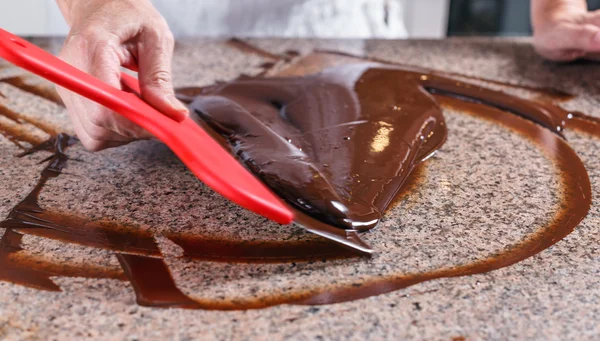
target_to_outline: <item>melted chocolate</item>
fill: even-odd
[[[80,276],[92,278],[103,278],[128,279],[133,286],[139,304],[158,307],[209,308],[198,304],[182,293],[176,286],[154,240],[154,235],[135,227],[93,222],[69,215],[45,211],[38,203],[40,192],[50,179],[60,175],[68,160],[64,150],[78,140],[64,134],[60,134],[55,138],[44,142],[18,155],[20,157],[43,151],[53,153],[43,162],[48,162],[36,184],[29,194],[13,208],[6,219],[0,223],[0,227],[7,229],[0,241],[0,279],[43,290],[60,291],[59,287],[49,278],[53,276]],[[307,245],[269,242],[262,244],[233,241],[229,242],[201,239],[179,235],[167,236],[183,248],[187,257],[204,260],[238,262],[309,261],[315,259],[355,257],[355,254],[329,242],[319,242]],[[18,254],[22,249],[20,245],[23,233],[69,243],[114,251],[125,273],[92,267],[78,268],[56,264],[50,264]]]
[[[226,43],[227,45],[247,54],[252,54],[257,55],[264,58],[274,60],[289,60],[294,55],[290,56],[286,54],[275,54],[265,50],[257,47],[241,39],[235,38],[230,38]]]
[[[585,133],[593,136],[600,137],[600,119],[586,115],[580,112],[573,112],[569,114],[568,127]]]
[[[331,56],[336,56],[340,59],[349,59],[357,61],[361,61],[367,60],[378,63],[388,65],[394,65],[415,70],[420,70],[421,72],[446,77],[454,77],[460,79],[466,79],[498,85],[505,87],[526,90],[537,94],[540,98],[549,100],[555,102],[563,102],[575,98],[576,96],[566,91],[553,88],[536,86],[499,81],[493,79],[475,76],[455,72],[433,69],[404,63],[400,63],[377,58],[360,56],[338,51],[323,49],[316,50],[316,54]]]
[[[22,90],[30,93],[53,102],[59,105],[63,105],[62,99],[60,97],[52,84],[40,81],[40,79],[34,76],[30,75],[26,75],[24,76],[19,76],[1,79],[0,78],[0,82],[3,82],[9,84]]]
[[[403,71],[363,64],[338,67],[316,75],[303,77],[239,80],[208,89],[190,105],[214,129],[226,137],[238,157],[281,197],[298,209],[325,222],[344,229],[366,230],[375,226],[405,180],[416,164],[428,156],[445,141],[446,131],[441,111],[433,99],[419,83],[419,76]]]
[[[9,108],[1,104],[0,105],[0,115],[8,120],[8,122],[4,122],[0,119],[0,134],[6,138],[18,147],[23,150],[43,142],[41,139],[26,133],[23,129],[19,129],[19,126],[28,122],[23,117]],[[28,146],[24,144],[28,144]]]
[[[336,66],[314,75],[298,77],[241,79],[205,89],[191,104],[191,108],[216,131],[228,139],[232,152],[280,196],[293,206],[311,216],[339,228],[363,231],[374,227],[414,167],[441,146],[446,139],[447,133],[441,110],[431,94],[449,95],[467,101],[482,103],[520,115],[560,134],[569,114],[557,106],[538,103],[422,71],[380,64],[365,63]]]
[[[536,254],[568,235],[586,215],[591,203],[591,190],[586,170],[577,156],[560,135],[565,124],[600,137],[599,120],[577,113],[569,113],[552,104],[532,102],[421,70],[378,64],[342,67],[314,76],[278,79],[243,79],[198,91],[202,116],[232,143],[232,149],[255,171],[259,173],[265,168],[275,176],[285,176],[257,158],[274,159],[276,155],[268,155],[255,140],[273,142],[279,153],[298,153],[308,158],[291,159],[289,166],[294,173],[293,162],[303,163],[308,171],[325,177],[312,182],[329,186],[316,188],[333,198],[339,196],[338,189],[362,190],[361,195],[371,195],[372,188],[380,188],[384,194],[366,196],[374,201],[349,214],[354,219],[375,206],[377,218],[394,197],[401,198],[400,183],[405,192],[415,187],[419,176],[415,171],[395,174],[385,158],[370,155],[371,144],[361,145],[360,141],[387,143],[378,137],[380,128],[387,128],[388,143],[403,145],[413,160],[394,163],[412,169],[445,139],[445,130],[439,104],[505,125],[539,145],[560,169],[564,192],[560,210],[553,221],[525,240],[493,257],[454,268],[398,277],[381,278],[363,283],[359,286],[335,286],[315,292],[292,292],[283,296],[274,295],[252,301],[196,301],[183,294],[176,286],[151,233],[132,226],[90,222],[85,219],[42,209],[37,201],[39,193],[50,179],[59,176],[68,159],[64,149],[77,141],[63,134],[23,152],[20,156],[42,151],[52,152],[37,184],[28,196],[12,209],[7,219],[0,224],[6,230],[0,242],[0,279],[45,290],[60,290],[49,276],[75,276],[128,279],[134,288],[139,305],[210,309],[251,309],[286,303],[317,304],[341,302],[380,294],[432,279],[477,274],[508,266]],[[208,240],[195,236],[169,235],[165,236],[184,248],[185,256],[204,260],[234,262],[274,262],[353,257],[347,250],[319,239],[308,243],[249,242]],[[124,271],[68,266],[38,260],[22,252],[21,240],[24,233],[114,251]],[[318,54],[305,58],[283,74],[297,76],[324,68],[363,60],[331,54]],[[17,144],[35,144],[36,140],[23,132],[1,126],[2,134]],[[385,186],[361,187],[357,180],[370,179],[375,172],[396,179]],[[328,211],[328,202],[316,202],[327,210],[314,213],[335,221],[339,227],[349,227],[343,218]],[[43,126],[39,123],[25,120],[19,113],[3,110],[3,116],[16,123]],[[357,167],[362,173],[346,182],[341,174],[344,167]],[[236,124],[221,107],[228,104],[241,116]],[[376,163],[362,169],[359,160],[363,157],[373,158]],[[315,156],[332,158],[335,169],[331,170]],[[419,128],[435,133],[420,141]],[[323,150],[320,141],[331,147],[340,146],[336,153]],[[381,152],[393,158],[398,155],[384,146]],[[355,209],[356,197],[349,197],[346,204]],[[355,72],[356,77],[351,83],[346,69]],[[246,88],[251,84],[256,85],[256,93]],[[349,119],[354,111],[360,120]],[[320,93],[321,84],[330,91]],[[269,179],[280,186],[284,181]],[[255,123],[256,116],[267,121]],[[301,100],[293,101],[288,95],[296,96]],[[396,118],[401,115],[409,118],[405,121]],[[396,105],[391,109],[380,103]],[[256,131],[267,135],[253,136]],[[402,90],[401,96],[393,93]],[[287,193],[295,191],[282,188]]]
[[[539,229],[535,234],[491,257],[460,266],[415,274],[374,280],[364,283],[359,287],[347,287],[315,295],[295,302],[299,304],[325,304],[342,302],[364,298],[401,289],[422,282],[440,278],[468,276],[487,272],[509,266],[528,258],[542,251],[561,240],[573,231],[587,214],[591,205],[591,188],[587,172],[582,162],[576,154],[562,138],[546,129],[501,110],[478,103],[466,102],[451,97],[437,96],[436,98],[445,106],[509,127],[517,133],[529,138],[544,151],[546,155],[552,159],[560,172],[563,194],[559,210],[551,222]]]

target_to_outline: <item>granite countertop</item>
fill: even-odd
[[[343,340],[413,339],[418,340],[597,340],[600,336],[600,213],[596,195],[600,189],[599,138],[578,131],[566,130],[565,136],[588,170],[594,200],[588,215],[571,234],[553,246],[514,265],[478,275],[434,279],[372,297],[327,305],[282,304],[306,293],[322,293],[337,287],[359,287],[375,281],[455,268],[501,253],[544,229],[560,209],[562,194],[560,174],[552,160],[532,141],[506,127],[456,110],[444,109],[450,137],[444,146],[426,164],[417,182],[386,215],[381,225],[364,237],[379,252],[371,258],[313,259],[309,261],[236,263],[182,258],[182,251],[168,236],[178,235],[259,245],[273,241],[310,242],[316,238],[297,227],[279,226],[234,206],[199,182],[164,145],[156,141],[142,141],[118,148],[90,154],[77,143],[67,150],[69,161],[60,176],[50,179],[40,194],[40,206],[45,210],[77,218],[82,229],[97,226],[143,231],[155,236],[162,261],[168,268],[178,289],[199,304],[219,310],[146,307],[136,304],[136,296],[113,251],[24,233],[21,250],[11,255],[13,261],[28,262],[39,269],[72,274],[50,277],[57,290],[40,290],[0,280],[0,340],[244,340],[248,339]],[[518,85],[558,89],[577,95],[560,106],[599,117],[598,101],[600,66],[593,63],[554,64],[540,60],[527,39],[482,39],[430,41],[362,41],[252,40],[248,43],[270,53],[262,53],[226,40],[179,40],[173,61],[176,87],[209,85],[216,81],[232,79],[241,74],[256,75],[270,68],[281,71],[315,49],[326,49]],[[19,114],[17,122],[0,114],[0,123],[35,142],[45,140],[56,132],[73,133],[64,107],[0,81],[0,104]],[[49,154],[43,152],[17,157],[22,150],[6,137],[0,137],[0,218],[4,218],[35,186]],[[470,79],[476,83],[529,98],[540,98],[536,91]],[[0,80],[23,74],[18,69],[4,66],[0,71]],[[34,40],[54,52],[60,45],[59,40]],[[98,278],[77,277],[85,270]],[[0,268],[0,279],[8,276]]]

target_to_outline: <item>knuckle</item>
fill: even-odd
[[[155,71],[154,71],[150,74],[149,79],[151,85],[156,86],[162,89],[168,89],[171,82],[171,73],[165,70],[157,70]]]
[[[164,41],[171,43],[173,43],[175,39],[173,34],[171,30],[169,28],[165,21],[164,25],[163,34],[162,32]]]
[[[113,33],[108,32],[104,30],[93,28],[95,27],[87,27],[79,31],[75,30],[71,33],[65,44],[65,48],[71,48],[86,53],[90,54],[93,56],[99,53],[106,52],[112,52],[120,45],[118,36]]]
[[[171,31],[167,31],[165,34],[164,38],[163,38],[168,50],[172,50],[175,44],[175,39],[173,34]]]
[[[158,13],[157,13],[152,17],[153,26],[159,28],[158,31],[163,32],[170,32],[168,26],[168,24],[165,18]]]
[[[146,26],[146,31],[149,36],[160,45],[170,47],[174,44],[175,38],[166,21],[162,16],[158,16],[151,20]]]
[[[105,37],[105,38],[93,41],[90,47],[93,54],[93,56],[97,56],[99,58],[107,58],[111,56],[117,55],[116,51],[118,47],[119,43],[116,39],[109,37]]]

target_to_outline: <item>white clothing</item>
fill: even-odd
[[[177,36],[184,35],[258,37],[307,37],[330,38],[406,38],[408,34],[403,22],[403,0],[151,0],[168,22],[173,33]]]

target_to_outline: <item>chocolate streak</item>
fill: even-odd
[[[58,94],[55,90],[51,83],[44,82],[40,82],[40,79],[35,76],[31,75],[27,75],[25,76],[17,76],[8,78],[0,79],[0,82],[6,83],[18,88],[29,93],[40,97],[46,99],[59,105],[63,105],[62,100]]]
[[[8,216],[0,225],[7,230],[0,241],[0,279],[26,286],[51,291],[57,291],[61,289],[53,283],[49,276],[80,276],[92,278],[110,278],[121,279],[128,278],[135,290],[139,305],[163,307],[198,308],[209,308],[200,305],[183,294],[175,285],[152,234],[141,231],[137,228],[105,223],[90,222],[70,215],[46,211],[38,204],[40,192],[49,180],[60,175],[68,160],[64,150],[77,141],[67,135],[59,134],[58,136],[18,155],[22,157],[40,151],[47,151],[53,154],[46,159],[48,165],[44,168],[38,181],[30,193],[12,209]],[[219,261],[254,262],[309,260],[316,259],[350,257],[357,256],[342,248],[327,242],[319,242],[310,245],[277,243],[249,244],[200,239],[178,235],[174,235],[169,238],[183,247],[186,256],[196,259]],[[125,273],[87,267],[82,269],[41,263],[26,256],[18,256],[18,252],[23,250],[20,245],[23,234],[37,236],[69,243],[114,251]]]
[[[548,130],[503,111],[478,103],[464,102],[455,98],[436,96],[439,102],[444,106],[501,124],[530,139],[543,150],[546,155],[553,160],[560,173],[563,191],[559,210],[551,221],[547,225],[542,227],[535,233],[519,243],[508,248],[491,257],[455,267],[414,274],[379,279],[364,283],[359,288],[349,287],[338,290],[317,295],[295,302],[299,304],[320,304],[335,303],[354,300],[401,289],[422,282],[440,278],[457,277],[484,273],[512,265],[528,258],[544,250],[569,235],[587,214],[591,205],[591,188],[586,169],[577,155],[564,140]]]
[[[46,150],[51,154],[37,184],[28,196],[17,205],[0,225],[6,230],[0,242],[0,279],[45,290],[60,290],[49,276],[78,276],[129,279],[136,292],[138,303],[151,306],[214,309],[251,309],[286,303],[307,304],[322,304],[346,301],[380,294],[436,278],[477,274],[508,266],[536,254],[568,235],[586,215],[591,203],[591,190],[586,170],[577,156],[560,135],[566,124],[577,123],[576,127],[590,127],[584,123],[596,120],[579,113],[569,113],[554,105],[533,102],[414,68],[404,68],[376,63],[347,66],[342,65],[364,60],[329,54],[316,54],[306,58],[284,72],[289,76],[299,76],[331,66],[340,66],[317,75],[276,79],[243,79],[201,90],[193,106],[210,125],[229,139],[234,152],[255,172],[295,206],[343,228],[371,228],[375,223],[360,225],[373,218],[378,219],[403,186],[408,189],[410,171],[445,141],[446,131],[439,104],[502,124],[531,139],[553,160],[560,171],[563,183],[561,209],[550,223],[522,242],[492,257],[459,267],[412,275],[392,276],[367,282],[358,287],[349,285],[315,292],[294,292],[285,296],[272,295],[259,300],[246,302],[194,301],[178,290],[151,233],[141,233],[138,228],[105,223],[92,223],[84,219],[44,210],[38,203],[38,195],[48,180],[58,176],[68,160],[64,150],[75,141],[63,134],[20,155]],[[166,236],[182,247],[188,257],[214,261],[272,262],[347,257],[352,256],[346,250],[326,242],[317,241],[309,245],[268,242],[264,244],[212,240],[180,235]],[[114,251],[124,272],[91,271],[36,262],[22,255],[21,240],[24,233]],[[13,142],[34,144],[34,140],[24,134],[7,131],[0,127]],[[340,199],[350,211],[340,210],[331,199]],[[5,115],[14,122],[23,122],[16,112]],[[283,167],[274,167],[269,161],[281,163]],[[363,166],[363,160],[371,161],[370,166]]]

